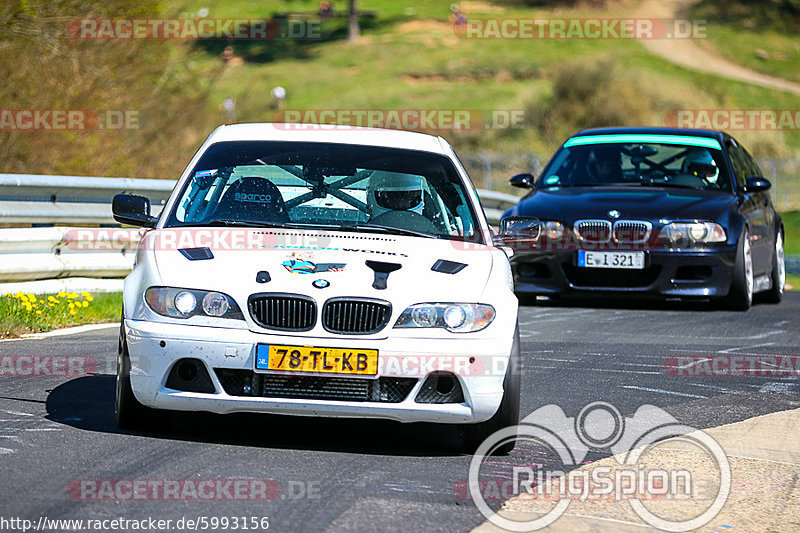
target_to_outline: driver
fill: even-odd
[[[422,215],[424,193],[423,180],[420,176],[382,171],[376,171],[371,174],[367,190],[367,205],[372,218],[391,211],[409,211]]]
[[[703,179],[711,184],[717,183],[719,174],[719,170],[711,154],[706,149],[698,149],[690,152],[685,158],[682,164],[682,173],[686,175],[695,176]],[[707,172],[700,168],[700,165],[713,167],[713,173]]]
[[[604,183],[616,182],[622,180],[621,160],[620,152],[617,148],[611,147],[597,147],[593,149],[588,158],[586,166],[588,176],[595,182]]]

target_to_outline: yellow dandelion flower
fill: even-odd
[[[57,300],[51,295],[47,297],[47,299],[49,302],[53,302]]]
[[[19,292],[14,295],[15,298],[19,298],[23,296],[23,293],[21,292]]]
[[[41,310],[37,310],[36,313],[37,315],[41,315],[42,313],[42,311]]]
[[[81,295],[82,296],[86,298],[90,297],[92,295],[88,292],[85,291],[80,293]]]
[[[71,315],[73,315],[77,314],[77,310],[75,309],[71,309],[70,312]]]
[[[82,304],[83,308],[88,307],[89,303],[88,301],[83,301]]]
[[[49,306],[47,307],[53,307],[53,304],[51,303],[46,304]]]
[[[71,302],[70,302],[68,306],[70,309],[74,309],[75,308],[75,304]]]
[[[68,293],[67,296],[67,298],[72,299],[74,299],[78,297],[78,294],[76,293]]]
[[[55,295],[59,298],[64,298],[62,297],[66,296],[66,293],[62,291],[61,291]]]
[[[35,295],[33,294],[28,294],[28,298],[31,303],[36,303],[37,301],[37,299]]]
[[[93,296],[89,295],[85,296],[86,300],[90,302],[94,300]]]

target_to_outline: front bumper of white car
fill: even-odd
[[[497,410],[503,397],[503,383],[513,340],[505,328],[495,328],[498,335],[446,335],[441,338],[397,336],[381,339],[299,336],[256,333],[246,329],[211,327],[126,319],[124,323],[126,340],[131,361],[131,386],[138,401],[150,407],[183,411],[205,411],[217,413],[252,412],[314,416],[382,418],[405,422],[465,423],[487,421]],[[378,350],[379,369],[377,376],[323,375],[303,375],[254,370],[257,344],[272,344]],[[179,372],[182,362],[186,368]]]

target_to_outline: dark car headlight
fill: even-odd
[[[238,319],[242,320],[243,316],[236,302],[229,296],[221,292],[167,287],[149,287],[145,293],[145,300],[150,308],[155,312],[163,316],[174,318],[188,318],[196,315],[220,318]]]
[[[725,230],[721,225],[711,222],[673,222],[662,227],[660,231],[660,237],[666,242],[670,244],[696,244],[719,243],[727,241],[727,235]]]
[[[501,221],[501,237],[524,238],[536,239],[543,237],[549,240],[556,240],[561,239],[564,235],[566,230],[564,224],[558,221],[544,220],[534,217],[507,217]]]

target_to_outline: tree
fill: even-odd
[[[349,13],[348,36],[348,42],[353,43],[357,42],[359,38],[360,33],[360,29],[358,19],[357,0],[349,0]]]

